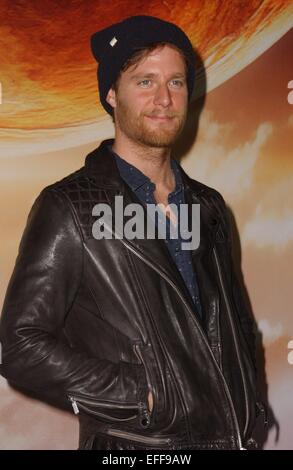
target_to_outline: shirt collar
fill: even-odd
[[[137,191],[137,190],[145,185],[150,187],[148,189],[155,190],[155,184],[143,173],[136,167],[132,165],[122,158],[115,152],[113,150],[111,146],[109,146],[110,151],[112,152],[115,158],[120,174],[133,191]],[[171,158],[171,167],[174,173],[176,185],[174,191],[170,194],[176,194],[183,189],[183,184],[180,172],[179,166],[175,159]]]

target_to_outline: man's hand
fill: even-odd
[[[149,411],[152,412],[153,406],[153,397],[152,392],[149,392],[148,397],[148,401]]]

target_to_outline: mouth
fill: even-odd
[[[170,121],[175,117],[171,116],[145,116],[148,118],[154,121],[161,122],[166,122]]]

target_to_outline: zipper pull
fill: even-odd
[[[73,399],[75,398],[69,397],[70,400],[72,405],[73,410],[75,415],[79,414],[79,409],[75,400]]]
[[[140,423],[143,428],[145,428],[149,427],[150,423],[150,414],[147,408],[143,402],[139,403],[139,407]]]

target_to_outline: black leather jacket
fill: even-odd
[[[251,436],[255,421],[256,393],[253,337],[250,318],[244,308],[231,260],[231,242],[224,200],[218,192],[192,179],[181,169],[188,204],[199,203],[201,215],[201,245],[191,253],[199,285],[205,321],[200,322],[190,295],[166,247],[164,240],[128,239],[94,239],[91,229],[96,218],[92,214],[92,207],[99,202],[114,204],[114,195],[123,195],[125,203],[137,202],[136,197],[120,176],[113,156],[106,147],[114,141],[109,139],[88,155],[84,167],[60,181],[45,188],[37,198],[30,212],[6,296],[1,320],[2,374],[13,383],[33,392],[40,398],[67,405],[71,402],[80,419],[80,448],[90,448],[96,435],[104,436],[107,448],[115,441],[116,448],[133,448],[131,443],[155,448],[234,449],[244,447]],[[153,392],[154,406],[152,412],[148,411],[147,398],[149,389]]]

